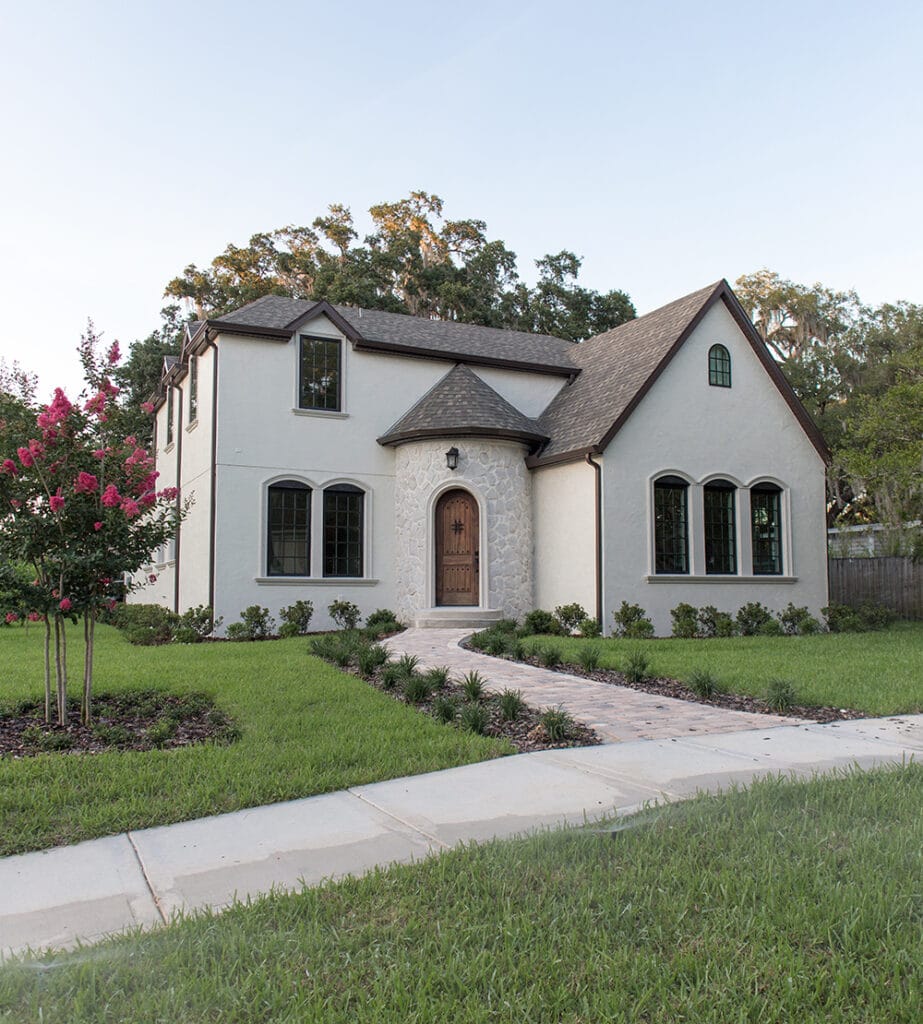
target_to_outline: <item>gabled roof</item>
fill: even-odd
[[[565,376],[578,372],[574,362],[575,343],[556,337],[455,322],[429,319],[382,311],[267,295],[227,315],[208,322],[209,327],[219,330],[233,330],[264,337],[285,339],[310,319],[323,313],[359,348],[490,365],[507,366]]]
[[[714,303],[723,301],[823,459],[829,459],[829,450],[820,433],[772,357],[725,279],[681,298],[654,311],[579,344],[574,359],[583,372],[557,394],[538,421],[539,428],[552,439],[544,449],[530,460],[530,466],[563,461],[603,451]]]
[[[534,447],[548,440],[534,422],[514,407],[466,366],[459,364],[454,367],[378,440],[380,444],[393,446],[427,437],[468,436],[500,437],[522,441]]]

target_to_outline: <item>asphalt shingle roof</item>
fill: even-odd
[[[438,382],[400,419],[379,440],[380,444],[393,445],[424,437],[451,435],[456,436],[488,436],[514,438],[536,446],[548,439],[538,428],[535,421],[525,416],[488,385],[467,366],[459,364],[454,367]]]

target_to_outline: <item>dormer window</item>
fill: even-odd
[[[341,411],[342,359],[341,343],[339,339],[301,335],[300,341],[299,408],[308,410]]]
[[[726,347],[720,344],[715,344],[710,348],[708,356],[709,385],[730,388],[731,384],[731,360],[730,355]]]

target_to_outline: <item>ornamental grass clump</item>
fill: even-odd
[[[578,662],[585,671],[594,671],[599,668],[600,658],[600,653],[599,648],[595,645],[587,644],[580,647],[578,654]]]
[[[517,720],[525,710],[526,704],[521,691],[507,688],[500,693],[497,698],[497,704],[501,718],[505,721],[512,722]]]
[[[461,689],[467,701],[475,703],[480,702],[485,697],[486,691],[486,682],[479,672],[475,671],[471,671],[463,677],[461,684]]]
[[[458,703],[456,699],[450,696],[443,694],[437,694],[433,701],[433,713],[437,720],[445,724],[448,724],[455,721],[458,713]]]
[[[450,674],[450,670],[444,666],[437,666],[429,669],[425,674],[425,678],[433,691],[439,691],[445,688],[448,683]]]
[[[392,662],[386,665],[383,669],[380,675],[380,681],[382,689],[388,691],[392,691],[406,678],[406,674],[400,669],[398,665]]]
[[[628,655],[623,670],[623,674],[630,682],[639,683],[643,682],[652,677],[652,673],[648,656],[643,650],[633,650]]]
[[[471,702],[462,706],[459,715],[459,721],[463,728],[479,735],[484,735],[489,723],[489,714],[487,710],[481,703]]]
[[[795,687],[791,681],[781,678],[772,678],[767,683],[765,700],[769,708],[777,712],[784,712],[790,710],[797,702]]]
[[[696,669],[691,672],[688,681],[688,687],[701,699],[709,699],[722,692],[723,689],[714,674],[704,669]]]
[[[368,644],[359,647],[356,654],[356,661],[360,674],[367,679],[376,673],[375,672],[387,664],[390,659],[390,655],[386,648],[379,644]]]
[[[542,663],[546,668],[554,668],[560,665],[562,661],[562,655],[561,648],[555,645],[550,645],[540,649],[539,656]]]
[[[403,676],[408,677],[412,675],[416,672],[420,660],[418,656],[404,653],[395,664],[398,670]]]
[[[508,638],[505,634],[492,630],[483,639],[483,643],[481,649],[487,654],[496,657],[503,655],[506,652],[508,644]]]
[[[575,726],[574,718],[561,705],[545,709],[538,719],[548,738],[552,742],[562,742],[569,738]]]
[[[431,686],[426,676],[414,672],[404,677],[402,684],[402,693],[405,699],[410,703],[418,704],[423,703],[431,696]]]

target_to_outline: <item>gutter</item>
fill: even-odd
[[[182,451],[183,443],[183,388],[177,383],[176,387],[179,397],[178,420],[176,430],[176,481],[177,491],[176,504],[177,514],[181,510],[181,489]],[[174,557],[174,611],[179,615],[180,579],[180,556],[182,525],[177,527]]]
[[[206,347],[213,350],[213,360],[211,444],[209,553],[209,582],[208,586],[209,604],[212,610],[212,619],[214,620],[215,580],[216,562],[216,512],[217,504],[216,497],[217,465],[216,461],[217,451],[217,413],[218,391],[218,349],[211,337],[206,335],[207,343]]]
[[[602,494],[601,483],[602,469],[601,465],[593,461],[593,453],[587,452],[585,456],[585,462],[595,470],[595,576],[596,598],[596,617],[601,629],[604,629],[603,616],[603,577],[602,554]]]

